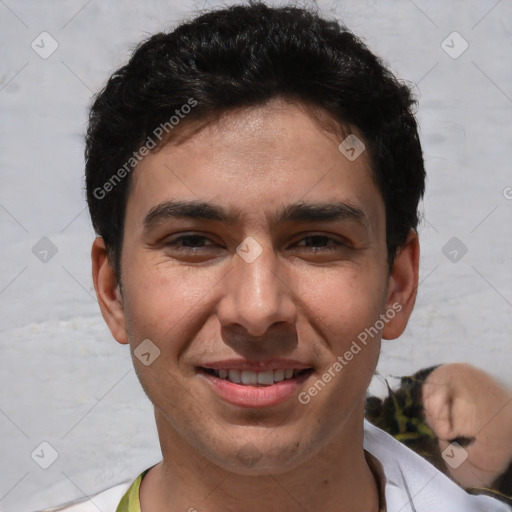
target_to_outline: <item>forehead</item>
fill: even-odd
[[[364,151],[356,160],[351,160],[337,147],[350,132],[347,128],[337,131],[329,130],[307,111],[299,106],[276,101],[266,105],[230,112],[197,131],[192,124],[183,128],[179,142],[171,141],[146,157],[137,167],[134,173],[127,213],[143,219],[150,210],[160,203],[174,199],[214,202],[237,212],[238,218],[262,218],[280,211],[289,204],[300,202],[342,201],[363,211],[375,229],[385,222],[382,198],[373,180],[368,158]]]

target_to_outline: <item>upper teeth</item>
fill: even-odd
[[[239,383],[247,385],[255,385],[257,384],[270,385],[276,382],[291,378],[301,370],[287,369],[280,369],[258,372],[245,370],[229,369],[213,370],[216,376],[222,379],[226,379],[234,383]]]

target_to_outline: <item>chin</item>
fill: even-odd
[[[224,445],[227,450],[220,453],[216,450],[209,450],[210,460],[216,465],[227,471],[242,475],[252,476],[275,475],[283,474],[293,470],[302,464],[313,455],[311,448],[314,443],[305,443],[303,439],[295,438],[291,433],[285,434],[284,432],[277,435],[275,430],[261,429],[261,435],[251,435],[251,432],[247,432],[243,439],[239,432],[231,438],[226,439],[216,446]],[[232,439],[239,439],[234,452]],[[254,427],[249,430],[255,434]],[[274,439],[268,438],[275,434]]]

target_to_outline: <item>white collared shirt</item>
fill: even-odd
[[[468,494],[454,482],[424,459],[388,434],[365,420],[364,425],[364,448],[379,461],[384,473],[384,485],[387,512],[511,512],[512,509],[505,504],[487,496],[481,495],[477,496]],[[52,509],[48,509],[43,512],[98,512],[98,508],[103,512],[115,512],[121,499],[131,485],[131,482],[125,482],[98,494],[83,502]]]
[[[482,495],[470,495],[448,477],[442,473],[427,461],[385,432],[365,420],[364,448],[380,462],[384,472],[385,480],[385,492],[387,512],[512,512],[509,506],[493,498]]]

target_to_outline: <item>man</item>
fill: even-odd
[[[428,511],[503,511],[509,508],[487,496],[471,496],[435,468],[364,419],[366,391],[378,361],[381,338],[395,339],[404,331],[416,299],[419,254],[417,206],[424,192],[424,167],[410,93],[359,40],[344,28],[299,8],[271,8],[259,3],[211,12],[176,28],[172,33],[155,35],[138,48],[127,65],[115,72],[91,109],[86,151],[87,197],[97,238],[92,247],[93,280],[103,316],[117,342],[130,345],[136,372],[153,406],[164,460],[139,476],[133,484],[119,486],[69,510],[166,511],[323,511],[327,512]]]

